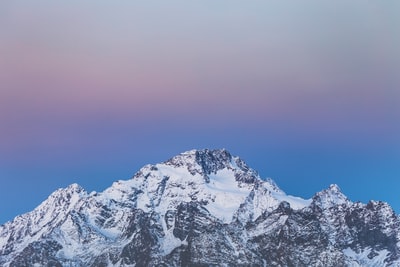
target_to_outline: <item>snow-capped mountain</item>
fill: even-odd
[[[114,182],[111,187],[100,193],[88,193],[77,184],[56,191],[33,211],[19,216],[0,227],[0,266],[197,266],[400,266],[400,220],[387,203],[371,201],[367,204],[352,203],[335,184],[307,200],[285,194],[272,180],[264,180],[241,159],[233,156],[225,150],[206,150],[188,151],[159,164],[143,166],[130,180]]]

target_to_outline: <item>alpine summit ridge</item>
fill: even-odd
[[[307,200],[285,194],[272,180],[264,180],[240,158],[233,156],[226,150],[210,150],[206,149],[185,152],[159,164],[143,166],[130,180],[117,181],[101,193],[88,193],[76,183],[56,191],[34,210],[0,226],[0,266],[10,267],[35,266],[67,266],[71,267],[102,266],[400,266],[400,219],[386,202],[372,201],[366,204],[350,201],[335,184],[317,194],[311,199]]]

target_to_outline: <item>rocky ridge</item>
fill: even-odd
[[[8,267],[15,266],[214,266],[400,266],[400,219],[387,203],[372,201],[366,204],[351,201],[342,193],[337,185],[332,185],[327,189],[317,193],[312,199],[307,200],[287,195],[271,180],[264,180],[242,160],[225,150],[206,150],[188,151],[159,164],[143,166],[130,180],[114,182],[111,187],[100,193],[88,193],[77,184],[56,191],[33,211],[19,216],[12,221],[0,226],[0,265]]]

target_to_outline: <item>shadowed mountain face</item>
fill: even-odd
[[[33,211],[17,217],[12,221],[0,226],[0,266],[208,266],[400,266],[400,221],[389,205],[383,202],[353,203],[343,195],[338,186],[332,185],[327,189],[317,193],[312,199],[307,200],[287,195],[271,180],[263,180],[244,161],[225,150],[193,150],[178,155],[160,164],[145,166],[129,180],[116,182],[103,192],[89,194],[77,184],[56,191]]]

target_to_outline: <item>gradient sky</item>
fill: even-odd
[[[195,148],[224,148],[241,157],[263,177],[272,177],[285,192],[306,198],[336,182],[351,200],[366,202],[370,199],[387,201],[400,213],[400,16],[400,1],[260,1],[73,1],[32,1],[6,0],[0,2],[0,223],[31,210],[56,189],[76,182],[89,191],[102,191],[116,179],[127,179],[145,164],[161,162],[181,152]]]

